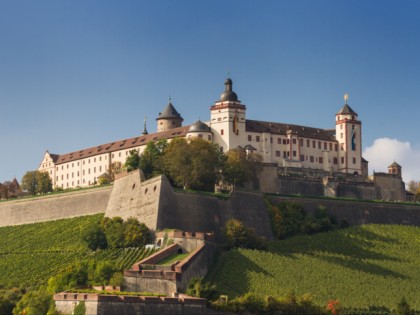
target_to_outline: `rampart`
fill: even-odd
[[[55,304],[58,311],[64,314],[73,314],[75,307],[81,303],[85,303],[86,315],[116,315],[129,314],[133,315],[148,314],[173,315],[193,315],[208,314],[213,313],[207,309],[205,299],[196,298],[184,296],[178,298],[168,297],[144,296],[114,295],[89,294],[79,293],[71,293],[64,292],[54,295]]]
[[[69,218],[100,213],[104,213],[106,209],[111,192],[113,186],[107,186],[77,191],[51,195],[21,199],[12,200],[0,203],[0,226],[5,226],[25,224]]]
[[[200,233],[197,238],[192,235],[196,233],[180,232],[169,232],[171,239],[174,243],[137,263],[133,264],[131,269],[124,272],[124,290],[131,291],[145,291],[170,295],[175,292],[185,291],[190,280],[194,277],[202,277],[206,275],[213,261],[214,253],[214,245],[211,236]],[[181,261],[176,261],[169,265],[160,265],[159,262],[163,259],[180,252],[189,252],[189,255]],[[167,232],[159,232],[158,239],[161,239],[162,234]]]

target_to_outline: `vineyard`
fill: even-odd
[[[298,236],[287,240],[271,242],[269,251],[247,250],[243,249],[233,250],[223,255],[208,279],[215,282],[219,293],[226,294],[231,298],[251,292],[263,295],[286,296],[292,289],[297,295],[310,294],[315,302],[324,306],[328,300],[338,299],[344,307],[354,307],[383,306],[394,308],[404,295],[412,308],[420,310],[420,227],[389,225],[365,225],[309,236]]]
[[[20,287],[38,287],[47,283],[48,279],[66,266],[78,260],[89,259],[96,261],[113,261],[118,268],[125,269],[129,267],[134,263],[150,255],[153,251],[142,248],[114,249],[98,250],[94,252],[88,249],[81,239],[81,231],[89,226],[102,219],[103,214],[87,216],[42,223],[0,228],[0,286],[9,287],[15,286]]]

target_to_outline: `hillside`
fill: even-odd
[[[309,293],[317,304],[325,305],[328,300],[338,298],[344,307],[367,307],[371,305],[394,308],[403,295],[414,309],[420,309],[420,227],[389,225],[365,225],[309,236],[298,236],[287,240],[271,242],[268,252],[243,249],[233,250],[223,255],[211,273],[209,278],[216,283],[218,291],[232,298],[250,291],[263,295],[285,296],[291,289],[298,295]]]
[[[102,220],[103,214],[87,216],[40,223],[6,227],[0,227],[0,286],[9,287],[14,286],[35,288],[47,283],[48,278],[72,262],[83,259],[91,259],[97,261],[111,260],[116,262],[117,266],[127,268],[137,261],[149,255],[149,251],[141,248],[99,250],[95,252],[90,251],[81,240],[81,231],[90,225]]]

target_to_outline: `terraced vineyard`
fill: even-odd
[[[309,236],[299,236],[287,240],[271,242],[268,252],[253,250],[233,250],[221,257],[218,264],[211,273],[210,279],[216,283],[219,293],[228,294],[230,298],[250,292],[254,292],[263,295],[285,296],[290,290],[294,290],[297,295],[310,294],[316,303],[324,306],[329,299],[338,299],[344,307],[367,307],[371,305],[394,308],[404,295],[411,307],[420,310],[420,227],[389,225],[365,225],[336,231]]]
[[[136,262],[150,255],[152,251],[142,248],[114,249],[100,250],[93,252],[87,248],[81,239],[81,231],[90,225],[102,219],[103,214],[88,216],[42,223],[0,228],[0,284],[6,287],[17,286],[34,288],[47,283],[47,279],[67,265],[78,260],[87,259],[98,261],[115,261],[117,268],[127,268]]]

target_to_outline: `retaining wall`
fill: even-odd
[[[69,192],[47,196],[29,198],[3,202],[0,203],[0,226],[5,226],[25,224],[69,218],[100,213],[104,213],[107,207],[109,198],[111,194],[112,186],[93,188],[74,192]]]

